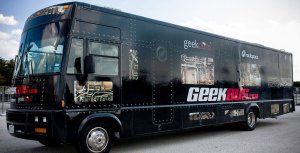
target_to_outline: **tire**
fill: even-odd
[[[255,129],[257,121],[257,116],[256,112],[252,109],[251,109],[247,112],[246,116],[246,120],[243,124],[244,126],[244,130],[249,131],[251,131]]]
[[[39,140],[40,143],[46,146],[50,147],[59,146],[61,143],[52,139],[43,139]]]
[[[108,153],[110,150],[113,143],[114,139],[112,135],[112,131],[109,131],[105,124],[99,123],[95,123],[88,126],[81,132],[78,143],[78,152],[85,153]]]

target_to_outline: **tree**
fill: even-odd
[[[13,59],[9,60],[5,60],[1,58],[0,59],[0,86],[9,86],[11,85],[11,81],[13,74],[14,69],[14,65],[15,61]]]

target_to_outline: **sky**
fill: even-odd
[[[300,47],[300,0],[208,0],[150,0],[146,1],[138,0],[86,0],[84,2],[100,6],[105,6],[118,9],[122,11],[154,19],[171,23],[196,29],[220,35],[253,43],[257,43],[266,46],[277,49],[282,49],[293,54],[294,81],[300,81]],[[52,5],[69,1],[57,0],[0,0],[0,57],[7,59],[13,58],[17,53],[21,33],[25,22],[28,16],[41,9]]]

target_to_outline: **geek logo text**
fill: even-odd
[[[184,40],[184,49],[194,48],[195,49],[210,50],[212,49],[211,44],[203,41],[201,42],[197,42],[197,40],[192,41],[188,40]]]
[[[250,89],[246,88],[241,89],[237,88],[206,88],[190,87],[188,92],[187,101],[188,102],[202,102],[209,101],[207,102],[224,101],[238,101],[253,100],[257,100],[259,99],[259,95],[257,94],[250,94]]]

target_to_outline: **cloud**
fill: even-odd
[[[0,24],[13,25],[17,25],[18,23],[17,19],[16,21],[14,17],[15,16],[5,16],[2,14],[0,14]]]
[[[295,62],[300,59],[300,44],[299,46],[300,38],[300,21],[295,21],[281,22],[273,20],[269,20],[258,22],[239,22],[225,23],[221,23],[214,21],[210,21],[202,20],[196,17],[192,19],[187,21],[182,25],[189,27],[220,35],[221,35],[253,43],[257,43],[273,48],[279,49],[283,49],[289,52],[293,53],[293,57],[294,63],[293,62],[294,70],[294,80],[300,81],[300,62]]]
[[[6,39],[10,38],[10,34],[9,33],[1,32],[0,30],[0,41],[2,39]]]
[[[14,58],[15,55],[17,55],[18,47],[19,47],[19,43],[22,31],[21,29],[14,29],[16,30],[12,30],[10,33],[2,32],[0,30],[0,57],[6,59],[10,59]]]
[[[11,34],[16,36],[20,36],[22,33],[22,29],[15,29],[11,31]]]

